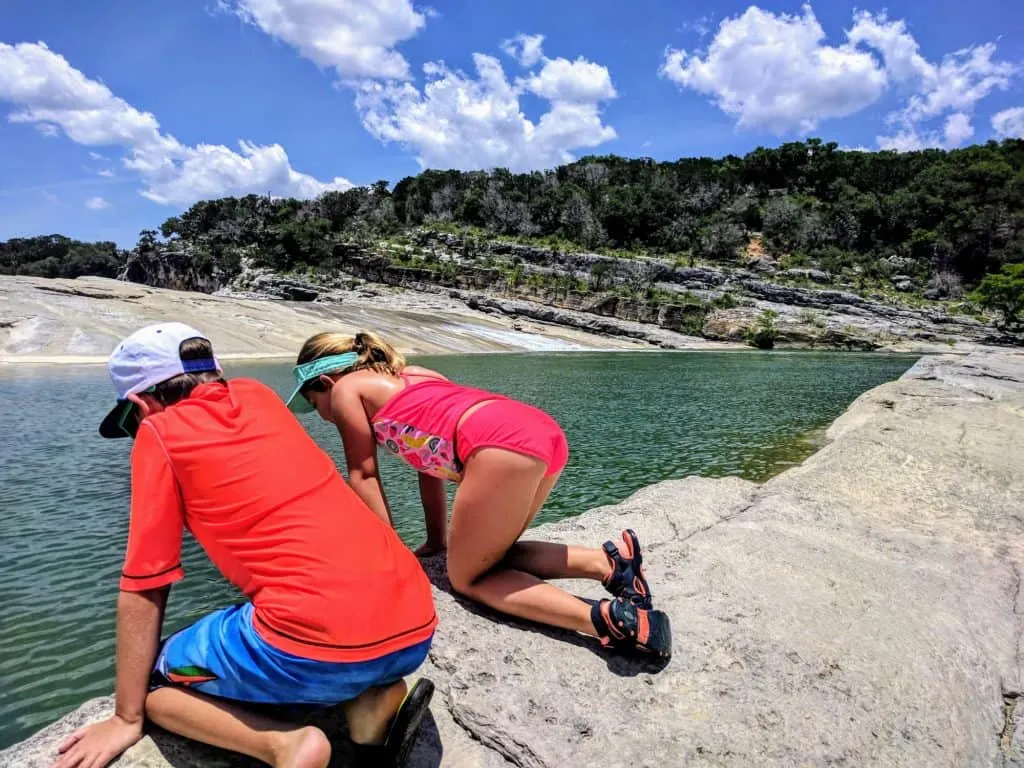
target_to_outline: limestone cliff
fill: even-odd
[[[256,248],[239,249],[215,261],[181,240],[133,254],[123,276],[130,281],[171,288],[304,301],[341,300],[360,284],[367,283],[426,293],[443,293],[468,303],[492,306],[510,317],[520,317],[641,339],[666,347],[661,330],[719,341],[741,342],[765,309],[779,313],[779,346],[860,349],[937,350],[951,343],[1020,343],[1020,339],[1003,337],[986,320],[970,315],[965,304],[911,301],[895,285],[889,293],[862,291],[853,283],[816,269],[783,269],[763,254],[742,264],[697,266],[650,258],[626,259],[419,229],[412,231],[410,243],[335,243],[329,259],[317,269],[284,276],[257,265],[262,260]]]

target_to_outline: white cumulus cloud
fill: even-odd
[[[752,6],[739,17],[724,19],[704,55],[680,49],[668,49],[660,73],[680,86],[711,96],[720,109],[737,119],[738,125],[745,128],[762,128],[781,133],[790,130],[811,131],[823,120],[852,114],[875,102],[887,86],[886,72],[870,54],[847,45],[836,47],[825,44],[825,33],[809,6],[804,6],[802,15],[777,14]]]
[[[1017,70],[1013,63],[994,60],[995,46],[990,43],[947,54],[938,64],[922,61],[914,66],[911,79],[916,89],[903,108],[889,115],[888,122],[899,127],[895,136],[878,136],[879,146],[903,151],[931,147],[955,148],[974,135],[971,116],[977,104],[996,90],[1006,90]],[[921,126],[943,118],[945,122],[941,137],[936,129],[930,130]]]
[[[524,38],[538,43],[536,49],[529,48],[521,36],[512,50],[518,61],[532,61],[542,66],[511,82],[497,58],[479,53],[473,55],[476,77],[449,68],[441,61],[424,65],[426,83],[421,90],[410,83],[363,82],[357,93],[356,105],[366,130],[382,141],[398,143],[414,151],[423,167],[467,169],[501,167],[519,171],[550,167],[574,160],[573,150],[593,147],[617,137],[613,128],[603,123],[600,106],[617,95],[606,67],[583,59],[546,58],[539,46],[539,36]],[[524,116],[519,99],[527,91],[547,101],[549,109],[535,122]]]
[[[914,125],[907,125],[891,135],[877,137],[879,149],[906,152],[931,148],[950,149],[957,148],[974,135],[975,130],[969,116],[964,113],[954,113],[947,118],[941,132],[937,130],[926,130]]]
[[[912,96],[903,114],[908,121],[915,122],[939,116],[948,111],[968,111],[995,90],[1003,90],[1009,87],[1011,79],[1017,69],[1009,62],[992,61],[996,50],[994,44],[986,44],[949,54],[922,77],[920,92]]]
[[[920,54],[918,42],[909,33],[903,20],[890,20],[884,12],[876,15],[865,11],[854,14],[854,25],[847,33],[848,43],[853,46],[863,45],[878,52],[882,57],[887,75],[895,82],[905,82],[932,76],[935,68]]]
[[[406,79],[409,75],[409,65],[403,56],[393,49],[395,45],[414,36],[426,24],[426,15],[416,10],[408,0],[374,0],[370,3],[353,0],[237,0],[233,2],[222,0],[221,6],[232,10],[241,18],[269,35],[294,47],[306,58],[325,68],[333,68],[343,79],[358,78]]]
[[[1006,89],[1018,69],[1014,64],[996,59],[994,44],[977,45],[951,53],[936,62],[925,59],[903,20],[892,20],[884,13],[856,12],[843,44],[830,45],[809,4],[804,6],[801,15],[778,14],[752,6],[742,15],[724,20],[705,52],[668,49],[660,73],[685,88],[709,95],[723,111],[736,118],[739,127],[806,133],[815,129],[822,120],[851,115],[876,102],[885,92],[897,87],[906,94],[905,104],[887,118],[896,133],[877,137],[880,148],[904,151],[931,146],[956,147],[974,135],[971,116],[976,105],[996,89]],[[941,127],[927,124],[941,120]]]
[[[98,211],[111,207],[111,204],[102,197],[93,197],[86,200],[84,204],[87,209]]]
[[[1017,107],[1004,110],[992,116],[991,121],[993,129],[1000,138],[1024,138],[1024,107]]]
[[[944,145],[948,148],[958,147],[974,135],[974,129],[969,116],[961,111],[950,116],[947,120],[944,129]]]
[[[364,127],[381,142],[398,144],[414,152],[423,167],[482,168],[501,166],[519,170],[547,167],[573,160],[573,150],[593,147],[616,137],[614,129],[602,122],[601,105],[616,96],[608,68],[585,59],[548,58],[543,51],[544,35],[520,34],[501,43],[502,50],[528,71],[523,77],[508,77],[497,57],[473,53],[475,75],[451,68],[442,61],[427,62],[422,68],[424,84],[413,83],[406,60],[393,47],[416,34],[434,13],[416,10],[409,0],[390,0],[361,4],[336,0],[220,0],[222,6],[271,36],[294,47],[303,56],[326,68],[333,68],[355,93],[355,104]],[[529,93],[548,102],[547,110],[534,121],[524,115],[519,99]]]
[[[504,41],[501,47],[504,52],[515,59],[524,67],[531,67],[540,62],[543,57],[542,45],[544,40],[544,35],[531,35],[519,34],[514,38]]]
[[[12,46],[0,42],[0,101],[12,102],[16,109],[8,115],[9,122],[57,126],[70,140],[88,147],[115,146],[125,149],[124,166],[140,174],[146,185],[141,194],[157,203],[185,205],[207,197],[261,193],[310,197],[330,189],[345,189],[353,185],[340,177],[326,183],[292,169],[284,149],[280,145],[258,146],[242,141],[239,153],[223,146],[200,145],[191,147],[162,132],[155,116],[139,110],[113,94],[105,85],[87,77],[42,43],[24,43]]]
[[[540,71],[520,81],[529,91],[551,102],[569,102],[579,104],[597,103],[603,101],[614,99],[617,95],[611,81],[609,70],[604,66],[579,58],[575,61],[560,58],[546,61]]]

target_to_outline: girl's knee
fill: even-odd
[[[448,577],[454,592],[466,597],[473,597],[477,583],[482,574],[476,574],[460,569],[452,569],[449,567]]]
[[[528,545],[524,546],[522,542],[516,540],[509,548],[502,559],[502,563],[506,564],[510,561],[513,561],[527,552],[529,548]]]

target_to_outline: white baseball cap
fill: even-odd
[[[108,362],[108,370],[119,400],[102,422],[99,429],[100,435],[107,438],[132,437],[135,431],[128,424],[128,418],[135,406],[127,396],[142,393],[163,382],[186,373],[220,371],[220,366],[215,357],[193,360],[181,360],[180,347],[187,340],[199,338],[210,341],[203,333],[183,323],[172,322],[146,326],[121,342],[111,355]]]

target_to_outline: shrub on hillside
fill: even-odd
[[[999,312],[1002,319],[1001,325],[1004,329],[1015,330],[1024,324],[1024,273],[1024,263],[1004,265],[999,273],[989,275],[984,278],[972,295],[972,299],[984,307]]]

